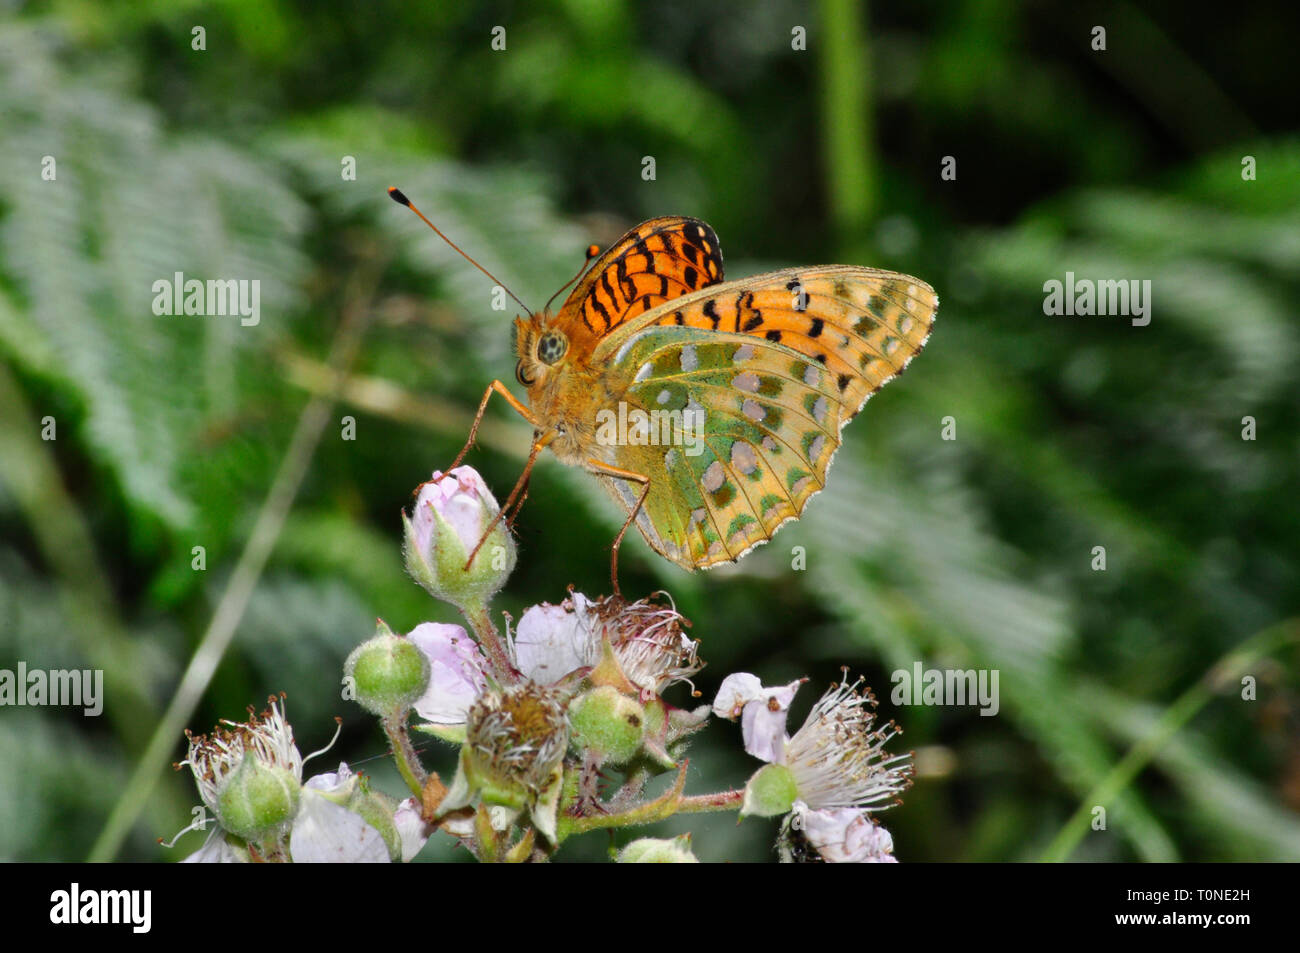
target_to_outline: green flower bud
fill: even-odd
[[[691,850],[689,833],[672,839],[641,838],[628,844],[619,854],[617,859],[618,863],[700,863]]]
[[[403,714],[423,694],[430,678],[431,666],[428,657],[411,641],[392,632],[381,620],[376,635],[353,650],[345,662],[344,673],[353,683],[357,703],[373,714],[385,717]]]
[[[481,477],[471,467],[460,467],[445,476],[437,472],[421,488],[411,516],[403,515],[405,537],[404,552],[408,572],[432,595],[462,608],[482,605],[504,585],[515,565],[517,554],[513,539],[502,521],[493,522],[500,509]],[[484,541],[483,535],[490,523],[493,529]],[[473,563],[468,563],[469,555],[478,547]]]
[[[261,760],[253,753],[247,751],[236,769],[227,779],[216,799],[215,808],[221,827],[248,841],[256,842],[275,838],[287,830],[297,813],[302,785],[293,772],[281,766]]]
[[[647,716],[641,705],[611,686],[602,686],[587,692],[572,702],[569,708],[570,738],[571,746],[579,750],[589,750],[598,756],[602,762],[617,765],[629,762],[640,751]]]
[[[756,772],[747,783],[740,813],[741,817],[749,816],[770,817],[789,813],[798,795],[796,780],[789,768],[780,764],[767,764]]]

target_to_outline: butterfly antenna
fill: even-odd
[[[547,302],[543,310],[548,312],[552,302],[563,292],[577,281],[586,270],[587,266],[599,253],[599,246],[592,244],[586,249],[586,259],[580,267],[575,276],[558,289]]]
[[[395,187],[389,187],[387,191],[390,197],[399,204],[407,207],[414,213],[449,245],[498,286],[505,290],[527,313],[532,314],[532,310],[524,303],[500,281],[438,229],[418,208],[414,206],[401,190]]]

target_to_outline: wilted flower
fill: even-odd
[[[487,804],[503,807],[513,814],[528,808],[538,832],[554,842],[557,811],[563,773],[562,764],[569,740],[565,703],[559,693],[529,681],[508,689],[485,691],[468,711],[466,734],[456,778],[438,808],[440,816],[467,806],[478,796]]]
[[[816,704],[804,724],[792,738],[785,738],[784,718],[752,721],[746,728],[745,749],[773,752],[768,764],[754,775],[747,786],[743,813],[770,816],[790,811],[797,799],[814,811],[844,808],[879,810],[897,803],[897,796],[911,783],[910,753],[888,757],[884,745],[901,730],[892,722],[876,727],[874,714],[875,700],[868,690],[858,691],[861,679],[849,685],[846,675],[839,685],[831,688]]]
[[[620,681],[646,699],[659,694],[678,681],[687,681],[704,666],[697,656],[698,642],[686,637],[683,630],[688,623],[671,605],[661,605],[652,597],[629,603],[616,596],[593,600],[576,591],[560,605],[543,604],[529,608],[518,623],[512,643],[515,664],[522,673],[536,681],[550,684],[579,669],[601,666],[607,641],[616,671],[608,673],[608,679]]]
[[[292,728],[285,718],[282,699],[271,698],[268,709],[257,715],[249,708],[250,720],[243,724],[223,719],[210,737],[185,732],[190,745],[187,758],[176,767],[189,766],[195,778],[201,800],[216,816],[221,827],[245,839],[273,837],[288,827],[297,812],[302,776],[303,759],[294,742]]]
[[[462,466],[445,475],[435,472],[430,481],[421,486],[411,516],[403,514],[406,564],[411,575],[434,596],[462,607],[481,604],[502,587],[515,565],[517,555],[514,541],[503,522],[497,520],[487,540],[483,542],[483,534],[499,513],[499,506],[479,474],[472,467]],[[482,540],[483,544],[467,568],[469,557]]]
[[[803,801],[797,800],[791,813],[784,821],[777,844],[782,862],[879,863],[895,863],[892,838],[888,831],[873,820],[865,810],[852,808],[812,810]]]
[[[291,859],[296,862],[382,862],[414,856],[428,836],[428,828],[398,817],[401,807],[384,796],[370,791],[346,764],[302,783],[303,758],[296,747],[281,699],[272,698],[268,709],[245,723],[223,721],[210,737],[187,734],[190,742],[189,758],[180,764],[192,768],[202,801],[216,815],[218,824],[203,847],[187,858],[187,862],[247,862],[251,856],[247,841],[258,846],[262,859]],[[239,839],[233,843],[227,838],[227,832]]]

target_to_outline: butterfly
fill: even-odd
[[[919,278],[880,269],[843,265],[791,268],[724,282],[722,252],[714,229],[699,219],[668,215],[638,224],[602,253],[588,248],[589,264],[557,313],[547,307],[515,320],[516,380],[527,391],[526,405],[498,379],[488,386],[458,464],[469,449],[491,396],[498,393],[535,428],[528,465],[501,513],[509,511],[541,450],[548,446],[562,462],[591,471],[629,515],[613,545],[612,572],[617,593],[617,551],[630,525],[635,525],[652,549],[688,571],[737,560],[801,514],[811,498],[823,488],[844,427],[874,393],[904,370],[929,339],[939,303],[933,288]]]

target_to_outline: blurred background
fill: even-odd
[[[233,635],[186,725],[201,732],[282,690],[303,752],[325,745],[342,715],[343,737],[318,770],[345,759],[400,796],[377,723],[339,696],[342,659],[383,618],[397,630],[456,618],[403,574],[399,514],[415,486],[454,457],[489,380],[513,381],[511,312],[492,311],[489,283],[383,191],[394,183],[524,301],[540,304],[578,268],[584,250],[655,214],[694,214],[717,228],[731,278],[785,265],[848,262],[898,269],[928,279],[943,302],[927,351],[850,426],[826,490],[797,521],[735,567],[688,576],[631,539],[622,552],[626,594],[668,589],[702,641],[704,701],[729,671],[749,670],[771,684],[809,675],[791,727],[844,664],[866,677],[917,753],[921,777],[886,820],[901,860],[1300,860],[1300,700],[1295,641],[1300,603],[1300,367],[1300,152],[1293,52],[1300,8],[1149,3],[941,2],[481,2],[7,2],[0,26],[0,668],[104,668],[107,698],[100,718],[57,707],[0,709],[0,858],[85,859],[177,860],[200,846],[197,833],[164,850],[197,801],[179,737],[145,774],[157,782],[122,838],[103,831],[204,633]],[[620,519],[592,479],[544,456],[517,525],[521,562],[497,610],[608,590],[608,547]],[[1151,280],[1153,319],[1045,316],[1043,282],[1066,275]],[[924,667],[999,670],[1001,711],[891,705],[889,673]],[[175,274],[260,280],[261,319],[154,315],[152,285]],[[721,815],[658,828],[692,831],[702,859],[771,860],[775,824]],[[688,791],[739,785],[753,769],[734,725],[718,722],[695,744]],[[498,404],[470,461],[503,498],[520,471],[528,430]],[[1067,820],[1102,782],[1113,783],[1106,830],[1062,840]],[[557,859],[603,859],[611,839],[598,833],[568,843]],[[1241,644],[1270,649],[1243,668],[1215,668]],[[1155,737],[1128,778],[1112,771],[1132,745]],[[440,834],[420,859],[462,858]],[[449,772],[454,752],[431,747],[425,764]],[[1241,699],[1240,674],[1255,678],[1256,700]],[[806,548],[807,569],[791,570],[793,546]]]

